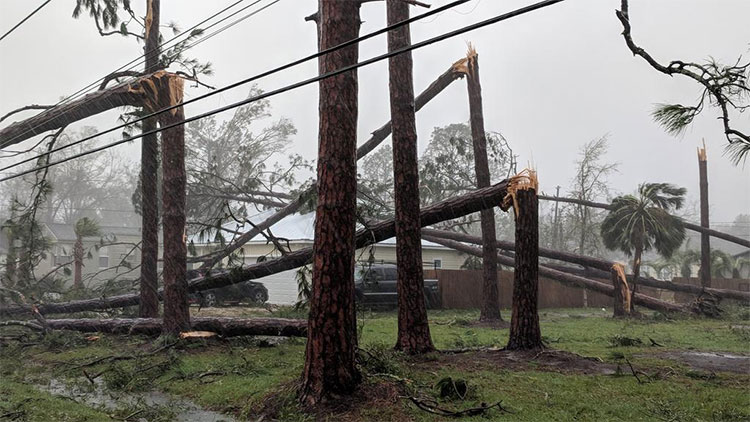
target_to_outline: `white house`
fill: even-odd
[[[315,212],[305,214],[294,214],[286,217],[271,227],[271,234],[282,241],[282,246],[287,247],[292,251],[313,246]],[[297,270],[290,270],[259,279],[269,291],[269,303],[290,304],[297,300],[297,283],[296,278]],[[443,246],[423,240],[422,245],[423,264],[426,269],[459,269],[466,259],[467,255]],[[281,253],[264,236],[257,236],[242,247],[238,254],[245,264],[256,263],[259,259],[280,257]],[[392,238],[357,251],[357,261],[367,262],[371,255],[377,263],[396,263],[396,247],[395,238]],[[202,237],[196,234],[189,237],[188,241],[196,254],[201,255],[220,248],[219,243],[215,239],[214,233],[209,230]],[[244,225],[233,223],[224,226],[223,234],[227,242],[252,228],[250,224]],[[265,220],[274,211],[265,211],[249,219],[254,225]]]

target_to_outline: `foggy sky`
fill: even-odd
[[[650,113],[656,103],[694,103],[701,89],[692,79],[662,75],[628,51],[621,36],[622,28],[614,13],[620,2],[616,0],[570,0],[559,4],[419,50],[414,53],[415,92],[420,92],[454,61],[466,55],[466,42],[473,42],[479,54],[486,129],[503,133],[519,157],[519,169],[530,164],[538,170],[541,189],[551,194],[557,185],[568,191],[580,145],[608,133],[611,139],[608,160],[620,162],[619,172],[609,177],[615,193],[632,193],[639,182],[669,182],[688,188],[688,202],[698,202],[697,146],[704,137],[708,148],[712,226],[719,228],[740,213],[750,213],[750,165],[735,167],[721,154],[726,143],[716,109],[706,109],[681,138],[671,137],[652,121]],[[0,114],[29,103],[52,104],[143,53],[142,46],[129,38],[99,36],[91,18],[72,19],[73,0],[55,0],[0,44]],[[702,61],[711,56],[724,63],[735,61],[740,53],[750,58],[749,0],[631,0],[633,39],[662,63],[671,60]],[[222,86],[309,54],[316,50],[316,28],[303,18],[317,10],[316,0],[285,0],[189,51],[187,55],[214,63],[215,75],[202,80],[212,86]],[[317,84],[271,98],[274,117],[290,117],[298,129],[293,150],[311,159],[317,154]],[[411,26],[413,42],[529,4],[532,0],[476,0]],[[364,142],[372,131],[389,119],[386,61],[360,69],[359,142]],[[469,120],[465,81],[456,81],[417,115],[420,151],[425,148],[433,127]],[[173,20],[185,29],[226,6],[232,1],[162,0],[162,25]],[[37,6],[37,0],[2,0],[0,7],[0,33],[9,28]],[[316,74],[315,61],[259,81],[260,87],[268,91]],[[246,97],[249,88],[242,87],[186,107],[187,117]],[[362,6],[362,35],[385,25],[385,3],[375,2]],[[385,35],[361,44],[360,61],[387,51]],[[104,129],[116,124],[117,112],[110,112],[79,123]],[[748,114],[734,117],[733,123],[743,131],[750,130]],[[140,148],[134,143],[119,150],[136,161]],[[186,85],[186,99],[205,93],[206,89]],[[142,15],[145,1],[134,0],[133,4]],[[449,0],[428,0],[435,8]],[[424,12],[423,8],[412,8],[412,15]],[[105,135],[99,144],[113,140]],[[172,33],[164,27],[166,38]]]

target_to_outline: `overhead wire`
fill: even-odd
[[[257,101],[274,96],[279,94],[360,68],[406,52],[419,49],[435,43],[490,25],[549,6],[565,1],[566,0],[545,0],[540,2],[527,6],[472,24],[442,34],[428,39],[348,66],[267,92],[218,108],[187,118],[181,121],[166,125],[159,128],[126,138],[77,154],[24,171],[6,177],[0,178],[0,182],[9,180],[72,160],[120,145],[140,138],[144,136],[170,129]],[[161,111],[154,113],[159,114],[182,106],[182,103],[165,108]],[[99,133],[98,135],[113,131],[118,127]]]
[[[0,37],[0,42],[4,39],[18,28],[24,23],[38,12],[48,4],[52,1],[51,0],[47,0],[39,6],[33,11],[4,34]]]
[[[130,71],[145,63],[145,57],[149,52],[145,52],[129,62],[110,72],[106,75],[92,82],[70,95],[62,99],[45,112],[49,112],[59,107],[64,104],[69,103],[85,95],[93,90],[97,87],[110,75],[120,72],[125,72]],[[191,27],[159,45],[157,49],[162,50],[168,45],[181,37],[188,36],[202,25],[227,11],[245,0],[238,0]],[[261,2],[263,0],[255,0],[255,1],[233,12],[229,15],[201,30],[206,31],[219,24],[231,18],[253,6]],[[33,126],[8,141],[10,142],[32,131],[37,126]],[[194,43],[186,47],[181,51],[186,51],[198,44]],[[217,33],[212,33],[207,37],[213,37]],[[52,119],[51,118],[38,124],[43,124]],[[240,19],[242,20],[247,19],[248,15]],[[225,28],[219,31],[227,30]]]
[[[155,117],[163,113],[213,96],[293,67],[308,61],[358,43],[402,26],[439,13],[471,0],[456,0],[443,6],[416,16],[380,29],[324,50],[312,54],[253,76],[214,90],[175,105],[164,108],[140,117],[132,121],[126,122],[106,130],[71,143],[50,150],[35,156],[17,162],[0,169],[0,172],[16,167],[25,163],[39,159],[51,154],[74,146],[126,127],[152,117]]]

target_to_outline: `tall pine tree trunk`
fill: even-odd
[[[358,86],[356,70],[320,81],[319,87],[319,145],[317,175],[318,197],[314,235],[313,282],[308,327],[308,338],[300,399],[304,404],[312,406],[331,398],[352,393],[360,381],[360,375],[355,362],[355,354],[357,346],[354,294],[355,225],[356,221],[356,144],[358,109]],[[360,24],[359,1],[319,0],[320,49],[328,48],[358,37]],[[325,73],[356,63],[358,59],[358,46],[354,45],[319,58],[319,72]]]
[[[407,52],[389,59],[389,85],[393,148],[395,207],[396,248],[398,275],[398,335],[395,348],[410,354],[420,354],[435,350],[431,340],[425,302],[421,242],[419,181],[417,157],[417,141],[412,70],[413,66],[411,53]],[[387,23],[391,25],[409,18],[409,4],[400,0],[387,0]],[[388,33],[388,50],[393,51],[410,45],[410,27],[406,25]]]
[[[490,186],[491,174],[490,176],[487,152],[487,143],[484,122],[481,89],[479,75],[478,54],[471,46],[467,56],[467,80],[470,114],[470,120],[473,143],[475,170],[478,188]],[[483,297],[480,315],[480,321],[501,321],[498,286],[496,234],[494,208],[484,210],[480,212],[483,244]]]
[[[515,266],[511,324],[508,343],[506,348],[510,350],[526,350],[543,348],[538,316],[538,274],[539,270],[538,261],[539,254],[538,237],[538,205],[536,176],[532,172],[528,178],[529,183],[517,184],[514,199],[515,223]],[[516,179],[525,176],[515,176]],[[511,180],[511,185],[517,182]]]
[[[139,317],[157,317],[159,312],[157,263],[158,257],[158,177],[158,139],[156,133],[143,136],[141,143],[141,203],[142,229]],[[159,40],[160,0],[147,0],[147,6],[145,52],[146,73],[151,73],[159,69]],[[157,116],[143,121],[142,126],[143,133],[155,130],[157,126]],[[157,111],[144,108],[146,112]]]
[[[639,235],[636,244],[633,262],[633,274],[631,286],[631,293],[633,294],[637,293],[638,283],[640,275],[641,261],[643,249],[643,242]],[[635,311],[634,305],[631,301],[631,314]]]
[[[186,216],[185,212],[186,196],[186,182],[184,136],[184,124],[162,131],[162,197],[164,258],[164,332],[173,334],[190,329],[190,318],[187,298],[188,292],[186,260],[187,250],[185,239]],[[183,98],[183,80],[175,75],[166,73],[161,80],[161,87],[159,95],[161,108],[182,102]],[[159,118],[162,127],[179,122],[184,121],[184,110],[182,106],[171,111],[161,114]]]
[[[698,149],[699,179],[700,201],[700,220],[701,226],[709,230],[709,210],[708,187],[707,164],[707,158],[705,144],[704,147]],[[701,234],[701,241],[700,278],[702,287],[711,287],[711,269],[710,246],[710,236],[705,232]]]

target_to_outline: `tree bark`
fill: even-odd
[[[614,263],[610,271],[612,282],[614,287],[613,292],[613,316],[620,317],[629,316],[631,313],[631,294],[624,271],[624,267],[620,264]]]
[[[513,296],[511,324],[508,343],[505,349],[514,350],[523,350],[540,349],[544,347],[541,338],[538,314],[538,276],[539,272],[538,257],[538,201],[536,197],[536,188],[532,186],[524,189],[518,189],[515,193],[515,242],[516,246]]]
[[[431,340],[425,301],[419,214],[420,210],[419,181],[417,157],[417,141],[412,73],[413,67],[411,51],[389,58],[389,88],[391,121],[392,127],[395,213],[398,307],[398,333],[395,348],[409,354],[420,354],[430,352],[435,350]],[[401,0],[386,0],[388,26],[409,18],[409,5]],[[393,51],[408,46],[410,42],[410,27],[406,25],[388,32],[388,50]]]
[[[557,269],[553,269],[546,266],[539,265],[539,275],[561,283],[562,284],[580,288],[584,288],[613,297],[614,293],[614,286]],[[681,306],[657,299],[638,293],[632,295],[632,301],[636,304],[654,310],[665,313],[676,312],[684,313],[690,310]],[[482,249],[466,245],[459,242],[442,238],[427,235],[423,235],[423,239],[460,251],[476,256],[482,256]],[[498,255],[498,262],[503,265],[513,266],[515,263],[514,258],[502,255]]]
[[[84,252],[83,247],[82,240],[79,236],[75,242],[73,250],[74,262],[74,279],[73,288],[79,289],[83,287],[82,280],[82,276],[83,258]]]
[[[214,332],[224,337],[239,336],[253,336],[257,335],[271,336],[304,337],[307,333],[307,321],[299,319],[267,318],[238,318],[216,317],[196,317],[191,320],[190,330]],[[160,335],[163,331],[164,321],[159,318],[132,318],[130,319],[47,319],[46,322],[49,329],[134,335]],[[36,321],[25,321],[21,322],[35,324]],[[12,320],[8,325],[13,325]]]
[[[162,132],[162,164],[163,168],[162,189],[163,233],[164,251],[163,255],[164,265],[163,275],[164,285],[164,332],[174,334],[190,329],[190,318],[187,294],[188,294],[185,233],[186,217],[185,211],[186,197],[186,184],[184,138],[184,125],[179,125]],[[158,95],[161,108],[182,102],[183,92],[183,80],[175,75],[167,74],[162,80],[162,85]],[[184,121],[184,110],[182,106],[159,116],[160,124],[164,126]]]
[[[245,281],[259,279],[274,274],[303,266],[310,262],[313,255],[313,248],[308,247],[291,252],[279,258],[245,266],[210,273],[192,280],[188,286],[190,292],[194,292],[231,285]],[[480,189],[464,195],[445,200],[422,209],[420,215],[420,223],[423,227],[477,212],[486,207],[496,206],[501,203],[507,192],[507,182],[503,181],[488,188]],[[69,313],[110,309],[138,305],[139,294],[126,294],[105,298],[90,299],[59,303],[38,304],[39,311],[43,314]],[[356,248],[362,248],[395,236],[395,223],[393,219],[366,225],[367,227],[358,231],[356,235]],[[30,312],[30,306],[16,305],[12,306],[0,307],[0,315],[17,315]]]
[[[478,55],[472,46],[467,55],[467,82],[470,116],[470,121],[473,144],[475,170],[478,188],[482,188],[490,185],[490,174],[487,153],[487,142],[485,133],[481,87],[479,73]],[[481,227],[484,253],[482,257],[483,271],[483,299],[480,314],[480,321],[501,321],[497,269],[497,258],[496,235],[494,207],[481,211]]]
[[[81,98],[43,112],[22,121],[13,123],[0,130],[0,149],[6,148],[48,131],[57,129],[117,107],[128,106],[142,107],[145,100],[150,94],[150,85],[147,81],[154,76],[150,74],[142,77],[135,81],[122,83],[111,88],[88,94]]]
[[[203,262],[202,269],[212,268],[222,260],[257,236],[263,231],[285,217],[294,213],[305,203],[305,198],[316,189],[317,185],[313,184],[309,189],[299,195],[296,200],[272,215],[252,229],[237,238],[222,251],[203,260],[191,259],[190,262]],[[454,81],[465,75],[460,69],[465,59],[462,59],[455,63],[423,91],[415,100],[415,110],[418,111]],[[389,121],[373,132],[371,137],[357,149],[357,160],[362,158],[382,143],[391,133],[391,122]]]
[[[637,292],[637,289],[640,276],[640,271],[642,254],[643,250],[643,243],[639,240],[635,246],[635,250],[633,260],[633,277],[631,283],[631,290],[633,293]]]
[[[705,233],[711,236],[733,243],[750,248],[750,239],[743,239],[732,235],[691,223],[683,222],[684,228],[700,233]],[[580,200],[572,198],[556,197],[552,197],[543,195],[539,195],[539,199],[563,202],[567,203],[580,204],[590,207],[604,209],[611,209],[611,205],[609,204],[593,202],[593,201]]]
[[[356,70],[319,82],[319,141],[317,174],[318,192],[314,236],[313,277],[305,363],[300,394],[301,402],[312,407],[341,395],[351,395],[361,379],[355,360],[357,344],[354,296],[354,274],[356,207],[356,151],[358,108],[358,84]],[[360,3],[356,1],[319,0],[320,50],[357,38],[360,26],[359,11]],[[358,62],[358,46],[354,45],[319,59],[319,72],[323,74]]]
[[[157,264],[158,258],[158,168],[158,137],[156,133],[151,133],[141,138],[141,202],[142,234],[140,280],[140,289],[139,316],[143,318],[149,317],[154,318],[159,315],[158,280]],[[160,0],[147,0],[147,6],[145,46],[145,66],[148,73],[157,71],[159,66],[159,44]],[[147,133],[153,131],[157,128],[157,117],[147,118],[142,123],[142,133]],[[145,108],[143,110],[150,113],[157,111],[153,109]]]
[[[709,210],[708,187],[707,162],[706,150],[704,144],[704,148],[698,150],[699,178],[700,200],[700,217],[701,227],[709,230]],[[711,287],[711,276],[710,237],[706,231],[701,234],[701,258],[700,273],[701,285],[704,287]]]

